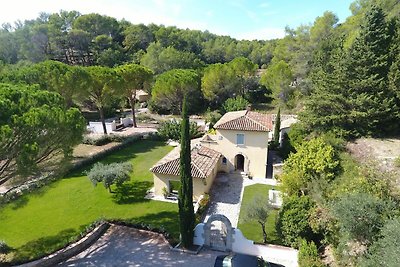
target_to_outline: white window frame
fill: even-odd
[[[245,143],[245,134],[241,133],[237,133],[239,134],[236,134],[236,145],[240,146],[238,145],[244,145]],[[242,136],[243,140],[242,138],[243,142],[241,143],[239,143],[239,136]]]

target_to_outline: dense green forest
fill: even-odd
[[[315,92],[325,91],[324,86],[334,81],[323,81],[333,74],[345,84],[350,77],[339,77],[337,67],[356,70],[356,66],[342,66],[341,63],[362,63],[359,58],[354,58],[353,52],[359,49],[359,55],[371,58],[364,53],[362,46],[370,41],[368,35],[364,39],[364,44],[360,40],[365,21],[365,15],[372,4],[380,7],[383,13],[381,19],[386,32],[381,33],[388,36],[379,41],[385,42],[379,53],[392,53],[386,60],[387,69],[379,70],[387,73],[383,75],[391,79],[392,88],[398,86],[396,48],[396,38],[399,26],[396,20],[400,12],[398,0],[385,0],[375,1],[357,0],[350,7],[353,15],[340,25],[334,13],[328,11],[316,18],[313,24],[301,26],[295,29],[286,28],[286,36],[281,39],[262,41],[236,40],[228,36],[219,36],[212,33],[153,24],[147,25],[134,25],[124,20],[119,21],[111,17],[97,14],[82,15],[75,11],[63,11],[53,14],[42,14],[36,19],[2,25],[0,32],[0,60],[2,64],[2,76],[11,69],[20,68],[48,60],[55,60],[71,66],[97,66],[114,67],[129,63],[135,63],[149,68],[157,75],[173,69],[194,69],[198,72],[204,99],[208,101],[211,108],[219,105],[228,98],[258,91],[256,95],[246,95],[247,100],[252,102],[264,95],[272,96],[276,103],[296,112],[302,109],[305,98]],[[261,78],[254,78],[256,67],[240,65],[228,67],[227,63],[239,57],[246,58],[260,68],[265,69]],[[156,111],[173,112],[173,108],[155,107]],[[310,110],[318,109],[317,112],[324,107],[315,107],[311,105]],[[335,120],[324,124],[341,123]],[[355,76],[355,72],[342,75]],[[212,95],[222,95],[218,100]],[[268,98],[261,97],[261,101],[266,102]],[[354,120],[354,116],[343,120]],[[242,66],[247,69],[240,73]],[[194,112],[204,112],[195,108]],[[357,134],[349,130],[345,133]],[[371,70],[364,70],[366,75]],[[363,133],[371,132],[366,129]],[[374,50],[370,53],[379,52]]]
[[[381,19],[386,32],[379,33],[387,36],[380,42],[386,42],[379,53],[391,52],[386,61],[387,68],[379,70],[384,72],[392,87],[398,86],[396,49],[395,45],[399,26],[396,20],[400,12],[398,0],[385,0],[375,1],[357,0],[350,7],[353,15],[340,25],[334,13],[328,11],[316,18],[313,24],[301,26],[295,29],[286,28],[286,36],[281,39],[262,41],[236,40],[228,36],[219,36],[208,32],[157,25],[134,25],[124,20],[119,21],[111,17],[97,14],[82,15],[75,11],[63,11],[53,14],[42,14],[35,20],[18,21],[13,25],[5,23],[0,31],[0,59],[2,63],[1,72],[3,77],[11,70],[19,69],[48,60],[58,61],[71,66],[95,66],[114,67],[129,63],[135,63],[150,68],[156,76],[172,69],[196,69],[201,80],[202,99],[197,99],[203,108],[205,99],[211,108],[219,105],[228,98],[252,92],[257,94],[247,94],[246,98],[251,102],[265,102],[272,96],[275,102],[294,112],[301,110],[304,104],[304,99],[313,93],[324,91],[332,73],[345,84],[350,77],[339,77],[337,66],[343,69],[357,69],[356,66],[342,66],[341,63],[361,63],[360,59],[352,55],[355,50],[359,50],[359,55],[371,58],[364,53],[362,46],[370,41],[368,35],[364,39],[364,44],[360,40],[365,21],[365,15],[372,4],[380,7],[383,13]],[[243,66],[247,69],[240,74],[240,65],[228,67],[227,63],[241,56],[252,62],[255,66]],[[153,106],[157,112],[174,112],[174,108]],[[329,122],[323,122],[329,127],[341,122],[325,116]],[[255,77],[256,66],[265,70],[261,77]],[[317,112],[324,107],[315,107],[311,103],[310,110]],[[359,134],[351,130],[346,130],[346,134]],[[2,79],[7,82],[16,82],[16,79]],[[342,120],[355,120],[352,116]],[[205,110],[196,109],[192,112],[202,112]],[[223,95],[217,100],[214,95]],[[312,120],[310,127],[317,123]],[[362,133],[370,133],[366,128]],[[366,75],[371,70],[364,70]],[[348,73],[342,75],[356,75]],[[379,52],[374,50],[370,53]],[[26,78],[21,79],[26,82]]]

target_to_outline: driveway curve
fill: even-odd
[[[155,233],[122,226],[113,225],[104,235],[89,248],[65,262],[60,264],[60,266],[140,266],[161,266],[169,267],[176,266],[198,266],[213,267],[217,256],[224,253],[220,252],[207,250],[202,250],[199,254],[195,255],[173,251],[170,248],[168,243],[162,235]]]

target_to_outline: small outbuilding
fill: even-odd
[[[141,103],[148,101],[151,97],[146,91],[139,89],[140,90],[136,90],[136,94],[134,96],[137,101]]]
[[[209,192],[211,186],[218,172],[218,168],[221,164],[221,153],[209,148],[199,145],[197,145],[192,148],[191,155],[191,174],[193,178],[193,197],[195,201],[202,195]],[[172,151],[149,170],[153,172],[155,195],[161,196],[165,193],[173,193],[180,182],[180,165],[179,152],[180,148],[178,147]]]

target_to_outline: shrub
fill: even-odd
[[[223,103],[222,108],[222,113],[230,112],[233,111],[237,111],[246,109],[249,104],[251,104],[247,100],[240,96],[238,96],[234,98],[229,98]]]
[[[306,240],[302,239],[300,242],[298,256],[298,261],[299,267],[320,267],[324,266],[320,258],[319,257],[317,248],[314,242],[307,242]]]
[[[107,135],[103,135],[99,137],[92,137],[87,135],[83,137],[82,143],[85,144],[97,146],[101,146],[107,144],[111,142],[111,138]]]
[[[162,189],[162,193],[165,199],[166,198],[167,198],[169,194],[167,187],[163,187]]]
[[[294,247],[298,247],[298,242],[301,238],[305,239],[309,241],[316,240],[318,236],[313,232],[309,223],[309,220],[312,213],[312,209],[314,208],[314,204],[311,199],[307,196],[302,196],[300,197],[294,196],[285,198],[282,206],[279,212],[276,225],[278,234],[285,244]]]
[[[125,181],[129,180],[130,176],[130,172],[132,171],[132,165],[128,161],[124,163],[114,163],[108,164],[96,163],[91,170],[87,174],[92,183],[96,186],[98,182],[102,182],[104,185],[104,187],[108,189],[111,194],[111,185],[115,184],[118,186],[122,185]]]
[[[201,199],[199,203],[199,207],[196,213],[196,221],[200,222],[204,212],[205,212],[209,205],[210,201],[210,199],[209,194],[205,193],[203,198]]]
[[[289,157],[290,153],[295,153],[295,149],[292,144],[290,139],[287,133],[284,133],[283,136],[282,140],[282,144],[278,152],[280,156],[281,156],[283,160],[285,160]]]
[[[315,138],[311,140],[304,142],[296,148],[298,152],[290,154],[289,158],[286,160],[283,169],[283,173],[281,177],[283,189],[288,195],[306,194],[308,191],[308,185],[313,179],[317,180],[324,179],[328,181],[332,180],[337,172],[339,171],[340,163],[335,149],[330,145],[325,143],[322,138]]]
[[[11,252],[11,247],[9,247],[5,241],[1,240],[0,241],[0,253],[5,254],[9,252],[10,250]]]
[[[123,135],[110,134],[108,135],[103,135],[99,137],[93,137],[88,135],[84,137],[82,143],[85,144],[97,146],[102,146],[111,142],[116,142],[121,143],[130,142],[138,139],[142,137],[138,135],[125,136]]]
[[[398,217],[388,221],[383,227],[380,234],[381,237],[371,245],[365,258],[362,262],[361,266],[366,267],[382,266],[385,267],[396,266],[400,266],[400,255],[399,251],[398,244],[400,244],[400,217]]]
[[[174,119],[170,121],[163,122],[158,130],[159,135],[163,138],[165,139],[169,139],[177,141],[179,141],[181,136],[181,122]],[[202,134],[199,130],[198,125],[194,122],[190,122],[189,134],[191,139],[196,138],[201,136]]]
[[[384,222],[388,210],[387,203],[371,195],[364,193],[355,193],[351,194],[347,194],[343,195],[332,204],[332,211],[338,222],[342,234],[347,235],[351,238],[366,244],[370,243],[378,233]]]
[[[216,123],[222,116],[218,111],[212,111],[208,110],[205,116],[205,122],[208,123],[209,123],[209,129],[213,129],[213,128]]]
[[[400,168],[400,156],[396,158],[394,162],[394,165],[399,168]]]
[[[153,118],[150,114],[141,113],[142,114],[138,114],[136,117],[136,119],[140,122],[145,122],[147,123],[155,120]]]

